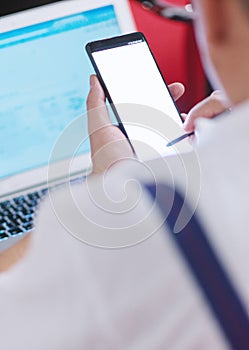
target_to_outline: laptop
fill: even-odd
[[[85,52],[84,47],[87,42],[135,31],[135,27],[127,0],[66,0],[13,14],[1,18],[0,25],[0,155],[1,162],[0,171],[0,252],[8,248],[19,240],[32,230],[37,206],[50,187],[59,185],[64,182],[68,175],[64,171],[63,163],[68,161],[67,147],[63,147],[60,155],[53,159],[54,166],[58,166],[59,171],[55,171],[56,176],[52,177],[47,182],[48,164],[51,152],[56,141],[65,128],[77,117],[86,115],[86,99],[89,89],[89,76],[93,71]],[[87,137],[87,118],[85,116],[82,126],[82,139],[86,139],[78,150],[75,158],[73,171],[71,175],[72,179],[82,178],[87,173],[90,163],[90,149]]]

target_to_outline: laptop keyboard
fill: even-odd
[[[32,230],[36,209],[41,200],[46,194],[48,190],[44,188],[43,190],[32,193],[25,195],[20,196],[16,198],[2,202],[0,204],[0,242],[14,236],[23,234],[28,232]]]

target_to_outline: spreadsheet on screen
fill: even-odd
[[[0,179],[42,166],[47,164],[54,144],[59,135],[72,120],[81,115],[85,115],[86,110],[85,103],[89,88],[89,75],[94,72],[85,53],[84,47],[87,42],[121,34],[120,28],[116,16],[114,6],[110,5],[83,12],[0,34],[0,140],[0,152],[1,162]],[[89,142],[87,136],[87,121],[85,116],[82,120],[82,139],[85,140],[77,152],[80,154],[89,152]],[[68,156],[66,146],[60,156],[62,160]]]

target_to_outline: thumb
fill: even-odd
[[[96,75],[90,75],[90,91],[87,98],[88,125],[88,131],[90,136],[96,131],[106,126],[111,125],[111,122],[105,101],[105,94],[100,84]]]

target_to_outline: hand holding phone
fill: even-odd
[[[172,153],[166,146],[169,142],[185,133],[181,130],[182,120],[168,88],[162,76],[146,41],[142,33],[133,33],[130,34],[94,42],[87,44],[86,49],[101,84],[103,88],[121,129],[129,140],[134,151],[137,155],[141,154],[134,139],[148,144],[155,149],[161,154]],[[167,135],[161,135],[147,127],[148,121],[157,123],[156,118],[154,118],[156,110],[164,113],[163,120],[164,126],[171,123],[176,125],[176,131],[170,133],[170,127]],[[148,113],[144,109],[137,113],[137,117],[146,116],[142,122],[145,124],[140,127],[136,125],[129,125],[128,110],[126,114],[122,106],[123,103],[127,104],[147,107]],[[146,159],[150,156],[146,153],[148,149],[138,158]],[[159,125],[154,125],[156,130]]]

